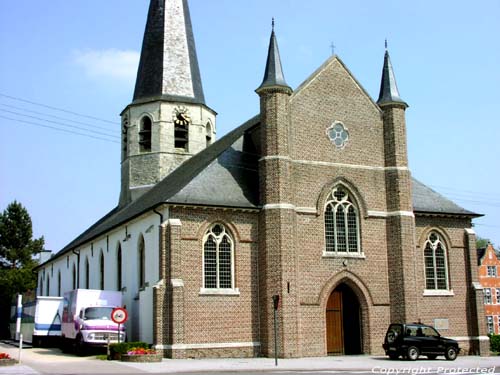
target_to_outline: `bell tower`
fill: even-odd
[[[174,169],[186,160],[212,143],[215,138],[216,129],[215,125],[216,113],[206,105],[205,101],[187,0],[151,0],[144,36],[133,101],[121,113],[122,125],[121,190],[119,205],[123,206],[134,200],[164,178]]]

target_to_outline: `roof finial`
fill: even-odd
[[[336,47],[332,41],[330,46],[331,50],[331,54],[332,56],[335,55],[335,49]]]
[[[274,31],[275,25],[275,19],[273,16],[272,21],[272,31]]]
[[[385,49],[387,50],[388,49],[388,45],[387,38],[385,40]]]

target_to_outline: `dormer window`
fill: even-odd
[[[139,138],[140,152],[151,152],[152,127],[152,123],[151,119],[147,116],[146,116],[141,119],[140,125]]]

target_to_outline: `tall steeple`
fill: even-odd
[[[150,0],[150,3],[133,101],[122,113],[122,149],[120,206],[124,206],[146,192],[186,160],[208,146],[215,140],[216,126],[216,113],[206,105],[202,86],[189,10],[187,0]]]
[[[201,80],[188,4],[187,0],[151,0],[144,37],[134,96],[134,102],[153,99],[162,99],[195,103],[200,104],[205,104],[205,100]]]
[[[401,99],[397,86],[395,77],[388,50],[387,49],[387,41],[386,43],[386,49],[384,59],[384,63],[382,75],[380,91],[378,100],[376,104],[383,105],[391,104],[395,103],[399,103],[407,106],[406,102]]]
[[[291,90],[285,80],[282,68],[281,60],[278,46],[274,29],[274,18],[272,24],[272,31],[269,45],[267,61],[263,81],[257,90],[257,94],[264,89],[269,88],[273,88],[282,87]]]

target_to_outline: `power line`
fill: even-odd
[[[117,125],[118,123],[96,117],[78,113],[76,112],[60,108],[51,106],[45,104],[39,103],[24,99],[0,93],[0,96],[3,97],[18,101],[23,102],[42,107],[70,114],[81,117],[95,120]]]
[[[471,194],[475,195],[488,196],[500,197],[500,195],[499,195],[495,193],[490,193],[474,191],[466,190],[462,190],[450,187],[439,186],[435,185],[428,185],[432,188],[448,190],[454,192],[466,194]]]
[[[57,116],[42,112],[35,111],[24,108],[11,105],[3,103],[0,103],[0,106],[2,106],[19,110],[44,116],[61,120],[72,122],[78,124],[80,124],[86,126],[91,127],[115,133],[111,130],[109,128],[83,122],[71,119],[64,117]]]
[[[91,130],[81,127],[73,125],[71,125],[56,121],[44,119],[36,116],[33,116],[3,109],[0,109],[0,111],[6,112],[12,114],[20,116],[24,116],[32,119],[39,120],[59,125],[76,129],[90,132],[112,138],[118,139],[121,138],[115,135],[107,134],[102,132]]]
[[[47,128],[63,132],[87,137],[91,138],[108,142],[115,143],[119,144],[120,142],[100,137],[68,130],[55,127],[48,125],[40,124],[32,122],[19,119],[15,119],[0,115],[0,118],[18,122],[35,126]]]

